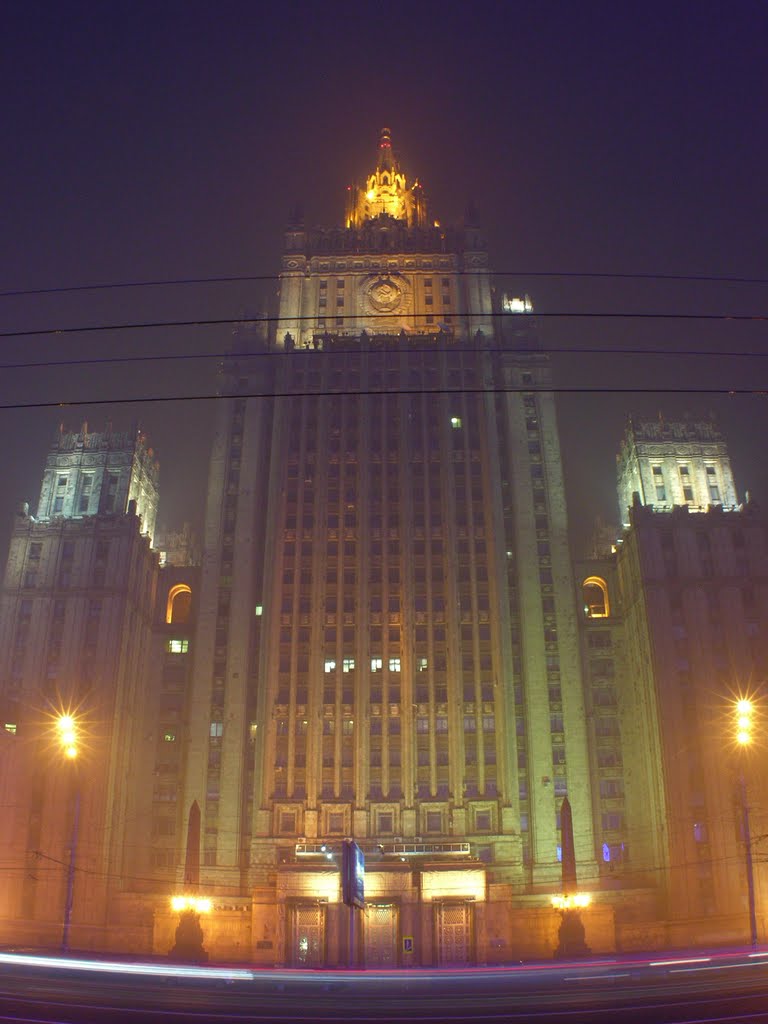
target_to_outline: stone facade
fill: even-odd
[[[629,421],[617,460],[618,488],[620,520],[626,527],[629,523],[628,514],[637,494],[640,503],[662,511],[684,505],[694,510],[704,511],[710,506],[736,507],[737,497],[725,440],[714,422],[666,421],[661,417],[656,421]]]

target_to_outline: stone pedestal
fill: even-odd
[[[591,951],[585,941],[585,930],[578,910],[563,910],[562,918],[558,933],[559,943],[555,953],[555,958],[566,959],[590,955]]]
[[[203,947],[203,933],[198,914],[193,910],[187,910],[181,913],[179,924],[176,929],[175,944],[168,955],[170,959],[179,961],[208,962],[208,953]]]

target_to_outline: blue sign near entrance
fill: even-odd
[[[342,895],[344,904],[354,907],[363,908],[365,904],[364,895],[364,882],[365,868],[363,851],[354,840],[344,840],[342,848]]]

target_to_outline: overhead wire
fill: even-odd
[[[168,353],[157,353],[150,355],[107,356],[0,363],[0,370],[14,370],[44,368],[112,365],[110,364],[218,360],[233,361],[262,358],[285,357],[285,349],[271,348],[259,350]],[[496,345],[484,347],[483,351],[498,354],[575,355],[679,357],[711,358],[768,358],[768,351],[710,349],[627,348],[584,346],[561,346],[506,348]],[[466,353],[478,349],[465,345],[450,345],[450,352]],[[433,353],[436,348],[409,346],[409,353]],[[317,355],[328,355],[321,349],[311,353],[313,358]],[[357,350],[372,353],[382,350],[373,348]]]
[[[724,386],[718,387],[618,387],[554,386],[538,387],[530,385],[477,388],[466,387],[425,389],[421,388],[376,390],[364,389],[356,391],[325,390],[255,391],[240,390],[229,392],[213,392],[198,394],[181,394],[157,395],[127,398],[83,398],[60,400],[4,403],[0,405],[1,411],[89,406],[152,404],[171,402],[188,402],[209,401],[232,398],[273,399],[292,399],[298,397],[326,397],[335,398],[355,396],[376,397],[416,395],[539,393],[560,394],[610,394],[657,395],[661,394],[738,396],[768,397],[768,384],[765,388]]]
[[[282,275],[278,273],[162,279],[99,283],[26,289],[13,289],[0,291],[0,298],[21,297],[109,290],[231,283],[250,283],[279,280]],[[753,285],[768,284],[768,278],[727,275],[712,275],[575,271],[539,271],[523,270],[519,269],[509,270],[485,270],[489,277],[508,277],[550,279],[554,278],[573,279],[657,281],[739,284]],[[450,269],[451,276],[468,276],[475,271]]]
[[[97,332],[193,327],[230,326],[237,324],[288,324],[317,322],[319,315],[314,314],[299,316],[246,316],[211,318],[196,318],[188,320],[164,320],[93,324],[70,326],[45,327],[22,330],[8,330],[0,332],[0,338],[4,339],[85,334]],[[519,324],[522,320],[563,319],[701,321],[768,322],[768,313],[688,313],[653,311],[576,311],[550,311],[512,314],[498,311],[479,314],[440,312],[439,317],[445,321],[456,320],[512,318]],[[396,313],[376,315],[378,320],[389,319],[397,323],[402,323],[403,315]],[[357,319],[356,315],[327,316],[328,319],[343,320]],[[316,333],[321,334],[323,330],[318,328]]]

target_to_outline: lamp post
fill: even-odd
[[[749,811],[744,763],[742,758],[739,774],[739,781],[745,849],[745,860],[747,880],[749,916],[750,922],[750,941],[753,949],[758,948],[754,878]],[[751,700],[743,698],[737,701],[735,706],[736,728],[736,742],[744,753],[753,740],[754,710]]]
[[[79,827],[80,803],[80,790],[76,780],[75,789],[72,828],[70,837],[67,876],[67,881],[61,949],[66,953],[69,948],[69,943],[74,891],[74,880]],[[77,734],[77,725],[73,715],[63,714],[57,718],[56,723],[59,744],[64,757],[74,764],[78,755]]]

